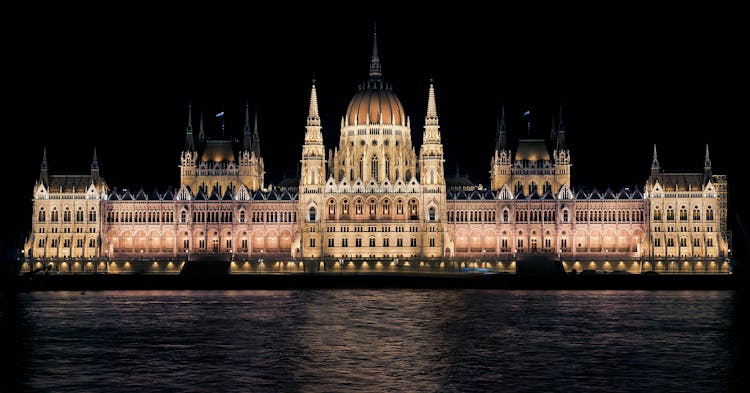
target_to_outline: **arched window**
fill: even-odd
[[[709,206],[707,207],[706,216],[706,220],[711,221],[714,219],[714,213],[711,206]]]
[[[355,214],[358,215],[362,215],[363,213],[363,204],[362,200],[358,199],[355,203]]]
[[[662,218],[661,212],[658,206],[656,207],[655,208],[653,214],[653,219],[657,221],[660,221]]]
[[[96,211],[94,207],[92,207],[89,212],[89,221],[91,222],[95,222],[97,218],[96,217]]]
[[[396,203],[396,214],[399,215],[403,215],[403,201],[400,199],[398,199]]]
[[[387,199],[383,201],[383,214],[386,215],[390,215],[390,203]]]
[[[241,223],[245,223],[246,221],[246,212],[244,210],[240,210],[239,215],[239,222]]]
[[[688,214],[685,206],[682,206],[680,209],[680,220],[682,221],[686,221],[688,218]]]
[[[45,207],[41,207],[39,212],[38,215],[38,221],[41,222],[45,222],[46,220],[46,212],[44,208]]]
[[[568,222],[569,220],[569,215],[568,210],[563,210],[563,222]]]
[[[364,169],[363,164],[364,166],[363,160],[364,162],[364,156],[361,156],[359,162],[359,178],[362,179],[364,178],[363,173]]]
[[[378,161],[376,156],[373,156],[371,160],[371,179],[374,181],[378,181]]]
[[[509,212],[507,209],[503,211],[503,222],[508,222],[509,220]]]
[[[348,200],[343,200],[342,205],[342,215],[347,216],[349,215],[349,204]]]
[[[417,201],[413,199],[409,201],[409,211],[410,219],[416,219],[418,218],[417,213]]]
[[[329,200],[328,211],[328,213],[329,219],[333,219],[335,218],[336,210],[335,202],[333,199]]]
[[[428,211],[428,218],[430,221],[434,221],[435,219],[435,212],[436,212],[434,207],[430,207]]]
[[[309,221],[315,221],[316,219],[316,212],[315,207],[310,207],[309,212]]]
[[[674,221],[675,218],[674,209],[670,206],[669,205],[666,214],[666,219],[669,221]]]
[[[375,216],[376,214],[376,202],[375,200],[371,200],[369,204],[369,212],[370,216]]]
[[[184,209],[183,211],[182,209],[180,217],[180,222],[182,223],[186,223],[187,219],[187,213]]]
[[[81,222],[84,220],[84,216],[82,207],[79,207],[77,211],[76,212],[76,220],[77,222]]]
[[[696,221],[700,220],[700,215],[701,217],[700,211],[698,206],[695,206],[693,212],[693,220]]]
[[[64,219],[63,217],[64,222],[70,222],[71,220],[71,214],[69,208],[66,207],[64,213]]]

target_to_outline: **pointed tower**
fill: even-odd
[[[242,148],[239,155],[239,166],[240,182],[246,186],[251,191],[262,189],[264,180],[264,172],[262,166],[262,158],[254,155],[253,136],[250,123],[249,104],[246,100],[245,117],[245,121],[243,131]],[[257,111],[255,125],[257,134]]]
[[[566,134],[562,108],[562,104],[560,104],[559,115],[559,120],[555,134],[556,138],[556,146],[553,152],[553,156],[555,161],[555,180],[552,182],[555,188],[550,191],[556,193],[562,185],[566,185],[570,186],[571,167],[570,156],[570,152],[567,148],[566,143]]]
[[[91,181],[95,184],[99,181],[100,177],[100,175],[97,157],[97,152],[96,147],[95,145],[93,152],[93,157],[91,165]]]
[[[192,105],[189,100],[188,109],[188,113],[187,124],[185,132],[185,144],[184,151],[195,151],[194,142],[193,132],[192,119]]]
[[[420,180],[423,185],[433,186],[437,185],[441,191],[445,184],[444,169],[443,148],[441,140],[439,121],[437,111],[434,84],[431,79],[428,94],[428,99],[423,138],[423,143],[420,149]]]
[[[710,180],[712,176],[712,166],[709,154],[709,147],[707,143],[705,147],[704,168],[704,184]]]
[[[44,146],[43,151],[43,156],[42,161],[40,167],[40,172],[39,181],[46,186],[49,186],[48,163],[47,164],[46,150],[46,146]]]
[[[197,156],[197,150],[194,143],[192,120],[192,103],[188,102],[188,109],[187,124],[185,132],[185,142],[183,150],[180,157],[180,168],[181,184],[186,185],[191,185],[196,174]],[[199,138],[202,143],[203,141],[203,119],[201,113],[200,126],[200,133]]]
[[[491,161],[490,179],[491,181],[491,189],[496,190],[501,189],[504,185],[509,183],[511,175],[511,152],[509,148],[506,123],[505,118],[505,109],[503,104],[498,114],[496,130],[496,140],[495,153]]]
[[[319,114],[315,80],[313,78],[312,84],[309,109],[306,125],[306,130],[302,150],[300,183],[299,188],[298,218],[300,227],[299,250],[303,258],[314,258],[323,256],[322,222],[324,218],[324,193],[326,161],[321,128],[321,120]]]
[[[660,171],[660,165],[658,160],[656,143],[655,145],[654,143],[653,150],[653,154],[651,167],[651,171],[650,182],[653,183],[658,178]]]
[[[260,159],[261,155],[260,150],[259,138],[258,117],[258,113],[256,109],[254,120],[254,124],[252,140],[252,150],[256,157],[256,158]]]

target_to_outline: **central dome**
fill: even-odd
[[[400,101],[390,88],[380,81],[369,81],[365,87],[360,89],[355,95],[350,102],[346,114],[346,125],[367,125],[369,116],[369,124],[381,124],[392,125],[404,125],[405,117],[405,113],[402,105]]]

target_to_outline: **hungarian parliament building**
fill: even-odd
[[[95,152],[88,175],[50,174],[45,152],[33,191],[32,229],[23,249],[23,271],[45,268],[60,272],[179,272],[185,261],[202,259],[230,261],[231,272],[302,271],[308,272],[419,269],[423,271],[453,271],[463,268],[485,268],[512,273],[523,260],[542,258],[561,262],[565,270],[684,273],[730,272],[730,234],[727,228],[727,176],[713,174],[707,145],[702,170],[689,173],[664,171],[654,149],[650,174],[641,187],[612,190],[571,188],[571,157],[561,112],[551,140],[521,139],[511,147],[503,110],[498,118],[494,154],[489,159],[490,187],[476,185],[464,177],[446,177],[435,87],[430,82],[422,141],[418,154],[413,144],[410,120],[390,84],[383,79],[376,39],[367,80],[359,86],[342,118],[338,145],[325,149],[315,81],[311,87],[298,179],[273,186],[266,185],[257,124],[253,128],[247,107],[242,140],[206,137],[201,116],[196,134],[190,107],[180,162],[180,186],[151,191],[110,188],[100,171]]]

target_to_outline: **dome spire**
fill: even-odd
[[[203,112],[200,113],[199,132],[198,137],[200,142],[206,141],[205,140],[204,123],[203,116]]]
[[[371,79],[379,79],[382,75],[382,69],[378,54],[377,29],[377,25],[374,21],[373,40],[373,52],[369,71],[369,75]]]

